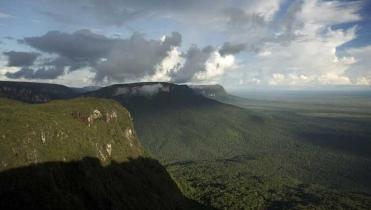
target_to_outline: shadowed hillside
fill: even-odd
[[[184,197],[164,168],[160,165],[158,161],[148,158],[139,158],[120,163],[113,161],[108,165],[102,166],[99,159],[95,158],[85,158],[79,161],[63,162],[50,162],[35,164],[29,166],[7,170],[0,173],[0,209],[12,209],[16,210],[21,209],[74,209],[78,210],[91,209],[128,209],[126,210],[146,209],[150,210],[155,209],[161,210],[174,209],[201,209],[202,206]]]

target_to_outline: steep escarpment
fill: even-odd
[[[248,146],[248,139],[251,135],[246,130],[247,125],[252,130],[263,130],[267,120],[248,111],[213,100],[195,91],[190,87],[186,85],[179,85],[168,83],[139,83],[116,85],[105,87],[97,91],[91,92],[86,94],[87,96],[113,99],[119,102],[132,113],[137,131],[142,143],[155,157],[167,162],[215,158],[219,158],[233,154],[240,154],[242,150]]]
[[[176,209],[203,208],[198,204],[185,198],[181,193],[169,175],[159,162],[145,155],[134,130],[129,112],[119,104],[110,100],[85,98],[65,101],[53,101],[45,104],[31,105],[5,99],[0,99],[0,209]]]
[[[104,162],[112,160],[123,161],[129,158],[136,158],[143,154],[142,149],[136,137],[131,121],[129,112],[124,108],[115,102],[106,100],[90,99],[77,99],[66,101],[54,101],[46,104],[32,105],[19,103],[12,101],[1,99],[0,112],[0,123],[1,143],[0,154],[2,162],[1,169],[11,168],[48,161],[62,161],[78,160],[86,156],[95,157]]]

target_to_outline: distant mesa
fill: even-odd
[[[224,87],[218,84],[214,84],[216,85],[191,85],[190,88],[192,88],[195,92],[204,96],[207,97],[213,98],[226,97],[228,94]]]
[[[0,97],[4,97],[29,103],[45,103],[51,100],[65,99],[69,99],[77,97],[87,92],[97,90],[102,87],[96,86],[91,86],[79,88],[75,88],[69,87],[62,85],[47,83],[22,82],[11,81],[0,81]]]
[[[0,81],[0,96],[29,103],[44,103],[51,100],[75,98],[81,96],[95,96],[111,98],[112,97],[143,97],[150,98],[157,95],[180,97],[198,95],[213,98],[224,97],[228,95],[222,85],[181,85],[164,82],[147,82],[123,84],[118,84],[105,87],[95,86],[91,86],[79,88],[74,88],[61,85],[44,83],[23,82],[5,81]]]

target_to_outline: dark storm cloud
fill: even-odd
[[[180,34],[175,32],[171,36],[167,36],[164,41],[154,40],[146,40],[141,34],[134,34],[130,39],[122,41],[115,46],[104,61],[99,63],[96,67],[96,75],[95,77],[96,81],[101,81],[106,78],[106,79],[114,81],[122,81],[126,79],[131,80],[141,78],[148,75],[153,75],[155,71],[155,65],[158,64],[166,57],[173,46],[179,46],[181,42],[181,38]]]
[[[81,30],[71,34],[57,31],[52,31],[42,36],[36,37],[28,37],[23,39],[22,42],[42,52],[50,54],[57,57],[53,59],[44,60],[41,68],[36,69],[24,68],[17,72],[6,76],[13,78],[19,78],[23,77],[28,78],[52,79],[64,74],[66,72],[70,72],[85,67],[89,67],[95,74],[95,80],[99,82],[104,80],[113,81],[122,81],[132,79],[138,79],[148,75],[152,75],[155,71],[155,66],[164,59],[172,48],[181,44],[182,38],[180,34],[175,32],[161,40],[149,40],[144,38],[142,34],[136,33],[127,39],[109,38],[92,32],[88,30]]]
[[[69,58],[73,60],[84,60],[91,61],[106,55],[113,47],[118,40],[106,38],[105,36],[99,35],[88,30],[79,30],[74,33],[70,34],[57,31],[51,31],[46,34],[42,36],[36,37],[26,37],[23,41],[30,46],[43,52],[57,54],[64,57]]]
[[[22,66],[27,66],[32,65],[35,61],[40,55],[39,53],[29,52],[24,52],[11,51],[7,52],[4,52],[3,54],[8,57],[8,62],[7,66],[15,66],[17,67]]]
[[[172,81],[178,83],[182,83],[191,81],[193,77],[196,73],[205,71],[205,63],[209,57],[210,57],[211,53],[215,51],[215,48],[208,46],[202,49],[201,49],[196,46],[192,46],[187,52],[184,56],[186,60],[183,66],[179,71],[175,72],[171,75],[172,79]]]
[[[19,71],[12,73],[8,72],[5,74],[7,78],[14,79],[22,78],[31,79],[56,79],[59,75],[63,74],[64,70],[63,68],[53,67],[43,67],[35,69],[27,67],[24,67],[19,70]]]
[[[242,43],[243,44],[233,44],[229,42],[225,42],[219,51],[219,53],[223,56],[229,54],[237,54],[246,49],[246,44]]]
[[[182,37],[180,33],[174,32],[160,40],[155,40],[147,39],[141,34],[135,33],[130,37],[126,39],[118,38],[109,38],[92,32],[88,30],[80,30],[73,33],[66,33],[58,31],[51,31],[41,36],[23,38],[21,42],[34,48],[46,54],[50,54],[50,57],[41,59],[37,66],[26,66],[17,72],[6,74],[10,78],[49,79],[53,79],[70,72],[87,67],[91,72],[95,73],[95,80],[98,82],[106,81],[111,82],[118,82],[142,79],[142,78],[154,75],[156,71],[156,65],[160,64],[172,49],[181,45]],[[184,64],[180,66],[178,71],[173,71],[170,75],[172,82],[182,82],[190,82],[196,73],[205,71],[205,64],[212,53],[218,52],[218,49],[211,46],[200,48],[194,45],[181,55],[184,59]],[[225,43],[222,47],[219,52],[223,56],[229,54],[237,54],[246,47],[242,44],[237,44]]]

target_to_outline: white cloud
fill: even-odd
[[[17,67],[9,67],[1,65],[0,66],[0,80],[9,80],[5,75],[7,74],[5,73],[9,73],[7,72],[12,73],[16,72],[21,68]]]
[[[168,52],[168,56],[163,59],[162,62],[155,67],[156,69],[155,74],[148,77],[148,76],[143,79],[143,81],[170,81],[171,79],[170,73],[176,72],[181,68],[183,63],[184,63],[184,59],[181,55],[182,53],[178,47],[174,47]]]
[[[205,63],[205,71],[203,71],[196,73],[193,80],[195,81],[202,82],[217,82],[219,78],[225,74],[226,72],[236,68],[235,59],[234,55],[229,55],[221,56],[219,52],[218,51],[214,51]]]
[[[352,80],[352,82],[358,85],[371,85],[371,58],[370,60],[371,52],[371,45],[368,45],[368,46],[357,48],[348,49],[347,52],[353,59],[353,63],[350,65],[346,71],[346,75]]]
[[[49,80],[48,81],[52,83],[55,83],[64,84],[68,86],[77,87],[89,86],[94,84],[94,78],[95,74],[93,73],[89,67],[85,67],[78,70],[74,71],[73,71],[67,74],[64,74],[55,79]],[[43,80],[38,80],[41,81]]]
[[[186,39],[196,42],[203,36],[210,36],[210,43],[227,41],[233,44],[240,44],[244,46],[242,55],[221,55],[215,47],[210,47],[210,51],[204,52],[202,47],[196,50],[195,56],[189,56],[178,47],[173,47],[158,60],[150,64],[154,71],[150,72],[145,71],[140,75],[141,81],[173,81],[175,73],[181,73],[185,60],[201,65],[190,65],[183,70],[191,73],[186,75],[187,82],[192,77],[194,82],[214,82],[223,81],[227,83],[233,83],[267,85],[291,85],[342,84],[371,85],[371,46],[338,52],[339,47],[356,38],[357,26],[346,28],[333,27],[339,24],[352,23],[362,19],[359,11],[362,6],[361,1],[349,1],[305,0],[295,1],[273,0],[255,0],[249,1],[239,0],[217,1],[205,0],[203,1],[191,1],[195,4],[178,4],[173,2],[169,4],[158,4],[153,8],[154,4],[142,0],[146,15],[133,16],[123,22],[121,14],[116,17],[112,10],[104,10],[104,16],[112,16],[113,24],[118,25],[140,17],[150,17],[146,20],[158,21],[165,18],[176,22],[187,34]],[[64,75],[58,81],[75,81],[66,83],[77,84],[81,78],[82,84],[91,82],[91,71],[88,70]],[[102,6],[108,5],[114,9],[126,8],[125,1],[120,2],[121,8],[113,0],[103,4],[97,1]],[[124,63],[122,57],[117,55],[118,62],[106,69],[117,68],[117,72],[121,73]],[[4,78],[5,72],[16,70],[4,67],[0,69],[0,77]],[[133,64],[133,72],[137,72],[137,65],[141,65],[144,59]],[[11,16],[0,12],[0,18]],[[240,58],[245,59],[244,66],[240,64]],[[290,8],[282,8],[283,5],[290,5]],[[142,9],[139,2],[137,10]],[[144,58],[142,50],[139,57]],[[165,42],[165,36],[160,41]],[[203,45],[211,44],[206,41]]]
[[[346,29],[333,29],[332,25],[351,22],[361,19],[357,12],[359,9],[359,3],[348,3],[333,1],[305,0],[301,9],[297,10],[291,21],[294,27],[293,30],[296,36],[288,44],[284,44],[277,42],[268,42],[264,43],[262,48],[256,56],[253,56],[252,62],[246,62],[245,67],[239,71],[249,71],[249,73],[243,73],[244,77],[242,83],[251,83],[255,81],[268,85],[303,85],[324,84],[328,85],[341,84],[365,84],[364,78],[357,82],[356,79],[352,79],[347,73],[349,68],[359,62],[357,57],[364,57],[371,54],[371,52],[364,49],[360,51],[349,51],[348,55],[341,57],[337,51],[338,47],[356,38],[356,33],[357,27],[353,27]]]
[[[8,60],[6,56],[4,56],[1,52],[0,54],[0,80],[8,80],[8,78],[4,75],[8,72],[13,73],[19,70],[21,68],[17,67],[9,67],[7,66]]]

